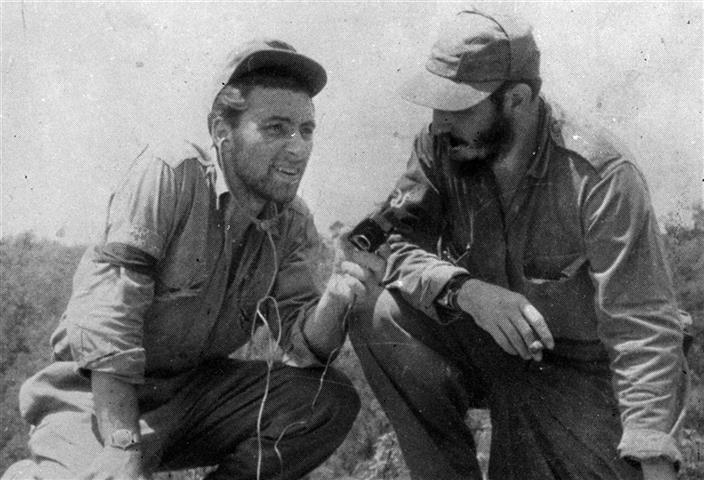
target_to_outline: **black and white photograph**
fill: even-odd
[[[0,1],[0,480],[704,480],[704,6],[699,1]]]

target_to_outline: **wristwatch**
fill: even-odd
[[[128,429],[116,429],[110,436],[107,445],[123,450],[128,450],[141,444],[140,436],[135,432]]]
[[[457,302],[457,298],[460,290],[466,281],[467,281],[472,277],[469,275],[458,275],[449,280],[435,301],[438,306],[458,312],[463,311]]]

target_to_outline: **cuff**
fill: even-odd
[[[641,461],[647,459],[660,457],[671,461],[677,465],[681,463],[682,457],[675,439],[672,435],[655,430],[649,429],[635,429],[633,430],[625,430],[618,448],[619,454],[624,458],[637,461]]]
[[[385,283],[385,287],[390,290],[395,290],[401,293],[404,299],[411,305],[433,319],[439,320],[439,316],[436,310],[436,300],[441,293],[447,283],[455,276],[468,273],[466,269],[454,266],[450,264],[442,263],[431,268],[423,272],[423,279],[419,281],[421,287],[415,287],[409,290],[409,286],[404,284],[404,279],[399,279]]]
[[[97,352],[77,358],[77,373],[87,377],[91,371],[97,371],[110,374],[128,383],[135,384],[144,384],[145,352],[144,348],[134,348],[129,350],[109,353]]]
[[[423,293],[423,298],[421,306],[421,310],[427,315],[436,320],[440,319],[436,301],[448,283],[455,277],[469,275],[466,269],[450,265],[442,265],[434,267],[432,271],[433,281],[429,282],[427,288]]]

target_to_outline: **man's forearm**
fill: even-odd
[[[677,476],[673,462],[666,459],[658,458],[646,460],[641,462],[644,480],[675,480]]]
[[[334,350],[340,347],[344,341],[345,335],[344,321],[349,309],[349,305],[331,298],[324,294],[311,316],[305,323],[303,329],[304,334],[311,348],[318,357],[323,358],[328,358]]]
[[[112,434],[117,430],[125,429],[139,435],[139,415],[137,398],[134,386],[112,375],[100,372],[92,372],[91,383],[99,429],[104,442],[108,443]]]

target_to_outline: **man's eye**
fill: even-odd
[[[268,135],[275,136],[280,136],[286,134],[285,129],[283,125],[281,124],[273,124],[265,126],[264,130]]]
[[[310,138],[313,136],[314,132],[314,128],[312,127],[303,127],[301,130],[301,135],[305,138]]]

